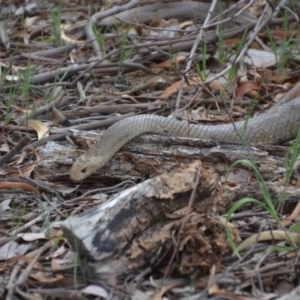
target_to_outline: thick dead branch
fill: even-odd
[[[225,175],[231,164],[240,159],[251,159],[261,173],[265,180],[283,177],[285,173],[284,164],[284,157],[286,150],[284,147],[274,146],[264,147],[264,151],[254,148],[249,152],[244,146],[233,144],[227,144],[221,145],[211,140],[206,140],[145,135],[135,139],[127,145],[123,147],[121,151],[117,153],[109,164],[91,176],[88,180],[105,181],[127,180],[140,181],[162,174],[167,169],[171,169],[175,167],[180,163],[187,163],[200,158],[203,163],[213,164],[216,170],[221,176]],[[73,132],[78,143],[82,144],[83,151],[76,150],[70,146],[66,147],[54,143],[50,143],[40,151],[42,159],[35,168],[36,175],[36,179],[41,180],[65,180],[69,175],[70,168],[75,158],[88,148],[95,140],[100,138],[101,135],[95,134],[88,132],[83,133]]]
[[[199,167],[201,169],[200,176],[191,213],[180,234],[176,270],[182,274],[195,275],[208,272],[213,264],[219,268],[221,259],[227,248],[225,223],[216,216],[223,212],[222,189],[218,179],[218,175],[213,168],[202,165],[200,161],[196,160],[192,163],[180,166],[178,170],[168,172],[126,190],[98,207],[68,219],[62,224],[63,231],[70,243],[92,262],[88,265],[99,274],[120,274],[131,269],[136,270],[146,265],[153,267],[164,267],[169,260],[175,246],[174,242],[182,223],[182,219],[186,212],[191,193],[194,188]]]

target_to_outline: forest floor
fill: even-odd
[[[169,137],[143,136],[128,145],[103,169],[80,182],[73,182],[69,177],[71,167],[75,159],[87,150],[109,126],[127,117],[142,114],[156,114],[198,124],[218,125],[243,120],[298,99],[300,95],[299,1],[170,1],[112,0],[106,1],[78,0],[0,1],[0,98],[0,154],[0,299],[219,299],[300,299],[299,274],[299,195],[298,152],[300,136],[282,145],[262,145],[252,151],[242,142],[223,149],[216,141]]]

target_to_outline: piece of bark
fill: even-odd
[[[102,205],[70,218],[62,223],[62,229],[69,242],[83,255],[91,262],[85,264],[89,272],[105,275],[112,274],[121,274],[130,270],[137,270],[147,265],[153,268],[166,266],[174,250],[174,242],[183,221],[192,191],[195,187],[196,192],[191,212],[188,219],[180,233],[178,252],[176,258],[176,271],[186,275],[194,276],[208,272],[213,264],[219,269],[222,256],[227,249],[226,226],[217,216],[223,212],[222,189],[219,183],[219,177],[213,168],[202,165],[201,161],[197,160],[187,165],[181,164],[180,168],[174,171],[165,172],[159,176],[145,181],[120,193]],[[198,185],[194,187],[199,173],[200,174]],[[234,233],[237,240],[239,235]]]

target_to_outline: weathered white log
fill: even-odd
[[[176,260],[177,270],[183,274],[193,275],[207,273],[213,264],[219,268],[222,256],[227,249],[226,234],[226,227],[218,215],[223,212],[222,189],[219,183],[219,177],[212,167],[202,165],[201,161],[197,160],[187,165],[183,164],[174,171],[170,171],[125,190],[103,204],[81,214],[69,218],[61,224],[64,234],[75,249],[88,259],[87,266],[98,274],[105,275],[113,273],[118,274],[141,268],[147,265],[151,267],[166,265],[176,247],[177,251]],[[180,229],[193,191],[196,190],[190,215],[181,231]],[[179,240],[176,236],[180,230]],[[179,243],[177,248],[175,240]]]

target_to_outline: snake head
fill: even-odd
[[[74,181],[81,181],[93,173],[99,168],[93,164],[93,160],[86,158],[85,155],[83,155],[78,158],[77,158],[75,162],[71,168],[70,175],[70,179]]]

